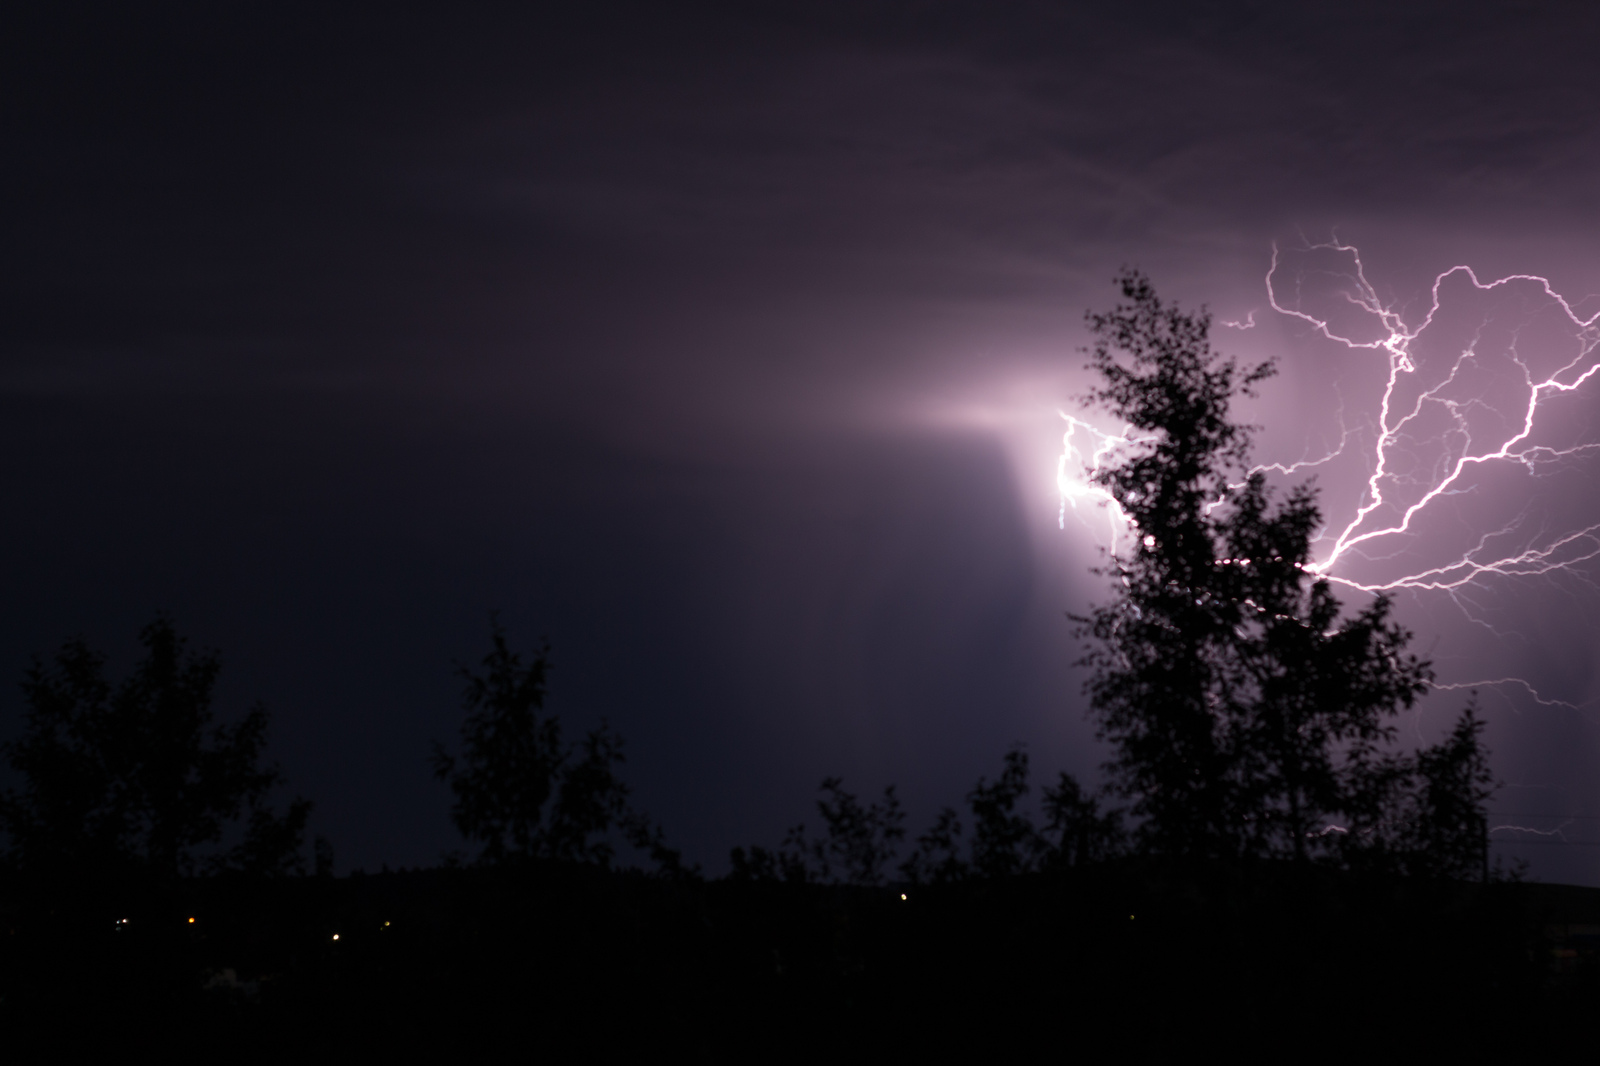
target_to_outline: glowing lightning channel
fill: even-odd
[[[1600,442],[1560,448],[1533,443],[1542,403],[1580,389],[1599,372],[1597,314],[1585,319],[1543,277],[1518,274],[1483,283],[1469,266],[1457,265],[1434,278],[1429,309],[1419,325],[1409,327],[1398,311],[1382,302],[1366,276],[1357,248],[1334,241],[1307,247],[1349,256],[1354,270],[1343,277],[1351,284],[1341,295],[1379,335],[1363,341],[1336,330],[1328,320],[1282,302],[1274,280],[1281,261],[1277,246],[1265,282],[1273,309],[1309,323],[1317,333],[1352,350],[1373,350],[1387,357],[1388,372],[1379,407],[1363,501],[1349,522],[1334,536],[1331,550],[1310,569],[1330,580],[1371,593],[1405,588],[1451,592],[1493,576],[1511,577],[1572,571],[1573,565],[1600,558],[1600,523],[1563,534],[1543,545],[1507,551],[1494,547],[1517,532],[1522,520],[1479,538],[1477,544],[1446,564],[1378,581],[1360,581],[1334,570],[1348,556],[1371,558],[1383,539],[1411,536],[1417,517],[1435,503],[1474,489],[1467,482],[1468,473],[1497,464],[1519,466],[1535,477],[1559,461],[1600,452]],[[1574,335],[1575,353],[1549,373],[1537,374],[1512,342],[1505,356],[1518,369],[1523,400],[1506,420],[1520,427],[1500,444],[1475,449],[1473,417],[1490,408],[1466,381],[1479,358],[1476,339],[1458,352],[1447,376],[1405,403],[1401,386],[1419,371],[1415,344],[1440,313],[1442,286],[1458,275],[1469,281],[1476,293],[1489,293],[1521,283],[1537,286],[1548,307],[1559,307]],[[1446,427],[1429,435],[1448,454],[1432,469],[1426,490],[1408,503],[1393,500],[1407,484],[1416,486],[1416,474],[1402,469],[1416,458],[1408,446],[1432,418],[1442,417]],[[1339,452],[1351,441],[1347,430]]]
[[[1502,468],[1537,478],[1553,473],[1563,461],[1600,454],[1600,442],[1575,443],[1561,448],[1540,441],[1541,431],[1549,432],[1551,402],[1581,389],[1600,372],[1598,313],[1585,318],[1541,276],[1517,274],[1484,283],[1468,265],[1454,266],[1434,278],[1428,310],[1416,326],[1408,325],[1399,311],[1379,298],[1356,248],[1335,240],[1302,250],[1347,258],[1348,268],[1331,274],[1345,283],[1340,295],[1357,328],[1336,328],[1331,311],[1324,317],[1307,311],[1297,283],[1291,301],[1279,289],[1280,252],[1276,245],[1265,283],[1272,309],[1310,324],[1316,333],[1353,351],[1369,350],[1385,357],[1388,368],[1375,422],[1363,435],[1369,442],[1363,498],[1344,527],[1321,537],[1332,544],[1310,571],[1363,592],[1415,591],[1445,593],[1476,622],[1464,591],[1496,579],[1561,574],[1594,586],[1582,565],[1600,559],[1600,523],[1554,532],[1532,523],[1526,510],[1443,561],[1371,581],[1350,576],[1350,560],[1395,562],[1414,539],[1436,540],[1417,527],[1426,516],[1479,491],[1478,478]],[[1435,324],[1449,338],[1441,313],[1441,290],[1465,280],[1476,298],[1500,294],[1532,301],[1536,313],[1554,314],[1566,351],[1541,371],[1517,346],[1530,315],[1497,347],[1485,337],[1492,319],[1485,311],[1464,339],[1444,343],[1449,359],[1433,358],[1449,369],[1430,385],[1425,379],[1423,336]],[[1545,698],[1524,678],[1504,677],[1473,682],[1436,684],[1435,689],[1518,686],[1542,706],[1574,707],[1566,701]],[[1341,410],[1343,437],[1338,448],[1314,462],[1266,468],[1286,473],[1332,460],[1353,443]],[[1519,826],[1500,826],[1516,832],[1546,834]],[[1372,331],[1364,340],[1352,335],[1359,329]]]
[[[1116,446],[1130,443],[1131,437],[1103,432],[1081,419],[1058,412],[1067,425],[1063,438],[1063,451],[1057,462],[1057,488],[1060,498],[1058,526],[1064,528],[1068,505],[1076,512],[1080,500],[1091,501],[1103,505],[1108,513],[1110,550],[1115,554],[1120,530],[1131,528],[1133,524],[1114,497],[1095,480],[1103,464]],[[1081,446],[1078,442],[1080,434],[1087,444]]]
[[[1553,829],[1543,830],[1527,826],[1512,824],[1501,824],[1490,827],[1487,832],[1491,835],[1502,830],[1509,830],[1516,833],[1528,834],[1530,836],[1556,839],[1564,843],[1571,843],[1567,839],[1564,831],[1575,820],[1569,818]]]
[[[1580,706],[1570,702],[1541,696],[1537,690],[1524,679],[1516,677],[1504,677],[1472,682],[1448,683],[1434,683],[1431,687],[1436,691],[1457,690],[1470,690],[1483,687],[1500,686],[1509,686],[1522,688],[1534,702],[1546,707],[1559,707],[1577,711]]]
[[[1585,318],[1540,275],[1515,274],[1484,283],[1469,265],[1454,266],[1434,278],[1428,312],[1413,326],[1395,306],[1384,302],[1366,276],[1358,248],[1335,240],[1294,250],[1299,254],[1338,257],[1338,266],[1313,272],[1340,284],[1332,309],[1313,314],[1302,286],[1307,270],[1286,280],[1282,254],[1275,244],[1265,283],[1272,310],[1307,323],[1315,333],[1351,351],[1377,354],[1388,364],[1375,415],[1347,422],[1342,393],[1337,410],[1339,443],[1319,457],[1263,465],[1255,469],[1287,476],[1353,458],[1364,467],[1364,489],[1349,521],[1324,528],[1316,541],[1325,548],[1307,571],[1357,590],[1373,593],[1409,590],[1447,594],[1476,623],[1467,590],[1496,580],[1560,574],[1600,587],[1581,567],[1600,560],[1600,523],[1553,530],[1531,519],[1527,509],[1440,562],[1438,556],[1397,575],[1404,554],[1419,541],[1443,549],[1433,528],[1421,528],[1430,515],[1469,522],[1458,509],[1452,516],[1444,511],[1491,489],[1477,480],[1500,469],[1538,479],[1555,472],[1568,460],[1600,455],[1600,442],[1551,444],[1552,401],[1578,392],[1600,373],[1600,312]],[[1086,499],[1107,505],[1114,554],[1119,534],[1133,524],[1095,478],[1116,447],[1136,442],[1062,413],[1068,427],[1056,474],[1064,528],[1067,505]],[[1449,339],[1464,283],[1476,298],[1503,296],[1522,301],[1525,317],[1503,337],[1488,336],[1501,327],[1487,309],[1463,338]],[[1560,337],[1553,367],[1517,348],[1522,332],[1541,313],[1553,316]],[[1520,686],[1541,705],[1573,707],[1564,701],[1545,699],[1523,678],[1509,678],[1436,685],[1437,689]],[[1376,579],[1357,576],[1357,562],[1390,565],[1391,573]],[[1245,320],[1222,325],[1245,331],[1257,326],[1253,311]],[[1440,313],[1448,286],[1451,308]]]

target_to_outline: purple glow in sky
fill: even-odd
[[[1600,17],[1587,6],[1189,3],[996,10],[981,4],[455,6],[159,5],[80,18],[51,4],[17,19],[0,44],[5,235],[0,254],[0,461],[7,610],[0,618],[0,682],[79,631],[126,663],[137,628],[159,609],[224,655],[224,700],[268,702],[280,761],[346,868],[430,862],[455,843],[426,755],[459,721],[456,662],[481,656],[496,607],[521,645],[552,640],[552,704],[576,729],[606,716],[626,738],[636,794],[691,856],[718,870],[731,844],[775,843],[829,773],[866,793],[896,781],[915,824],[960,795],[1025,740],[1039,770],[1095,778],[1102,755],[1083,716],[1069,614],[1105,593],[1090,572],[1111,529],[1090,497],[1062,503],[1062,438],[1085,387],[1083,311],[1112,304],[1118,267],[1139,266],[1164,298],[1215,310],[1218,348],[1282,368],[1240,415],[1258,424],[1257,459],[1316,477],[1327,522],[1319,556],[1351,602],[1388,587],[1444,684],[1481,684],[1506,821],[1563,836],[1501,845],[1550,879],[1600,883],[1595,530],[1600,523],[1593,326],[1600,276],[1600,71],[1590,57]],[[1413,739],[1433,737],[1466,697],[1444,690],[1406,722]],[[16,701],[0,701],[0,736],[15,728]]]

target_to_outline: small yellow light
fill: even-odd
[[[332,941],[338,941],[340,938],[339,934],[335,933],[332,937]]]
[[[906,893],[901,893],[899,898],[903,901],[907,900],[908,898]]]
[[[1135,920],[1135,915],[1129,914],[1129,919],[1130,921]]]
[[[193,924],[196,922],[196,918],[190,916],[187,920],[188,924]]]
[[[384,928],[390,927],[391,923],[389,921],[385,921],[383,924]]]

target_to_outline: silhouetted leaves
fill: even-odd
[[[1112,599],[1077,621],[1093,646],[1081,662],[1092,670],[1086,688],[1101,737],[1114,747],[1109,768],[1116,793],[1132,801],[1139,841],[1149,851],[1203,858],[1287,857],[1368,864],[1381,855],[1390,868],[1461,872],[1456,856],[1481,845],[1482,807],[1488,780],[1477,729],[1469,718],[1446,745],[1409,758],[1392,752],[1395,716],[1430,687],[1430,665],[1406,651],[1411,634],[1389,620],[1390,604],[1383,596],[1346,618],[1326,579],[1311,579],[1311,537],[1320,522],[1313,489],[1301,485],[1276,504],[1263,476],[1247,469],[1250,429],[1230,420],[1230,400],[1273,372],[1269,363],[1244,372],[1210,348],[1208,315],[1184,313],[1158,299],[1146,278],[1131,269],[1118,278],[1126,303],[1087,318],[1096,339],[1088,364],[1102,382],[1088,397],[1135,432],[1095,475],[1131,521],[1132,547],[1109,558]]]
[[[1006,754],[1002,773],[992,783],[982,776],[965,798],[973,824],[969,848],[962,848],[963,825],[956,811],[944,807],[931,828],[918,838],[916,849],[901,869],[909,881],[940,884],[972,877],[1005,878],[1042,870],[1081,866],[1106,861],[1122,853],[1124,842],[1120,811],[1102,814],[1097,800],[1086,796],[1076,779],[1062,771],[1055,786],[1044,789],[1045,828],[1039,829],[1024,802],[1031,790],[1029,757],[1020,745]]]
[[[973,819],[973,829],[971,866],[978,875],[990,877],[1010,876],[1036,868],[1045,846],[1027,813],[1018,809],[1018,802],[1029,793],[1027,753],[1019,747],[1006,753],[1004,770],[992,785],[982,778],[968,795],[968,803]]]
[[[1482,865],[1488,840],[1484,804],[1493,793],[1495,783],[1480,736],[1485,724],[1471,705],[1461,715],[1451,733],[1442,742],[1417,753],[1419,786],[1414,795],[1415,806],[1406,820],[1415,835],[1407,852],[1422,858],[1428,868],[1419,872],[1434,876],[1464,878],[1472,875]]]
[[[975,877],[999,879],[1037,871],[1101,862],[1120,853],[1123,842],[1120,811],[1103,815],[1096,800],[1085,797],[1075,779],[1063,772],[1056,786],[1045,790],[1046,829],[1040,831],[1024,803],[1030,792],[1028,754],[1019,745],[1006,754],[1002,773],[992,782],[982,777],[965,797],[973,832],[967,841],[960,814],[944,807],[899,868],[902,878],[913,883],[947,884]],[[842,883],[861,886],[880,885],[904,836],[904,816],[892,785],[886,789],[881,801],[866,805],[844,788],[841,779],[829,776],[820,786],[825,795],[818,803],[825,835],[812,839],[802,823],[791,828],[779,850],[737,847],[729,854],[735,880]]]
[[[462,751],[457,757],[436,742],[433,760],[436,777],[448,784],[456,798],[450,813],[463,837],[481,846],[481,859],[492,864],[510,859],[536,859],[610,865],[616,853],[609,835],[614,828],[632,845],[646,852],[664,873],[691,874],[676,850],[666,847],[661,829],[629,805],[629,789],[616,772],[624,760],[622,739],[604,723],[587,733],[575,749],[563,745],[559,719],[544,712],[548,645],[526,660],[510,648],[503,628],[493,619],[491,648],[477,673],[463,666],[465,718],[461,729]]]
[[[837,877],[850,884],[869,885],[882,883],[885,868],[892,861],[904,834],[904,816],[892,785],[885,789],[883,800],[864,807],[854,795],[844,790],[841,778],[831,777],[824,780],[822,789],[829,797],[818,801],[818,809],[826,830],[826,838],[815,843],[812,849],[822,880]]]
[[[807,866],[805,852],[794,848],[785,848],[775,852],[760,846],[752,846],[749,850],[737,845],[730,852],[731,870],[730,876],[736,880],[783,881],[794,883],[808,882],[812,876]]]
[[[1080,867],[1105,861],[1125,852],[1126,842],[1122,810],[1102,812],[1099,800],[1085,793],[1076,779],[1063,771],[1056,785],[1044,790],[1046,856],[1049,866]]]
[[[903,876],[915,883],[947,883],[961,880],[968,876],[971,867],[964,858],[961,839],[963,830],[958,813],[953,808],[945,807],[940,810],[932,827],[917,839],[917,847],[902,867]]]
[[[10,856],[21,869],[54,876],[89,875],[119,870],[163,877],[226,869],[275,874],[301,868],[300,848],[311,803],[297,798],[281,815],[268,805],[269,792],[282,780],[278,769],[262,764],[269,716],[259,703],[235,723],[215,723],[211,705],[220,662],[215,652],[189,653],[169,620],[160,617],[139,635],[146,653],[131,675],[116,685],[106,678],[104,658],[79,639],[66,644],[50,667],[35,659],[22,684],[28,707],[23,736],[3,746],[6,759],[24,780],[21,790],[0,793],[0,823],[9,838]],[[231,849],[211,850],[242,819],[242,837]]]
[[[463,702],[468,713],[461,729],[462,755],[457,759],[436,742],[433,761],[436,776],[448,784],[456,798],[450,814],[463,837],[482,845],[484,859],[493,862],[510,853],[533,853],[548,850],[544,813],[566,753],[562,750],[559,723],[553,716],[542,717],[548,648],[542,648],[526,665],[520,654],[511,650],[497,619],[492,626],[492,646],[480,675],[462,666],[460,671],[466,682]]]
[[[904,838],[904,815],[892,785],[885,789],[882,800],[864,806],[854,794],[844,789],[841,778],[827,777],[820,787],[825,796],[816,803],[823,823],[824,837],[810,838],[803,823],[791,828],[777,853],[758,846],[748,850],[737,846],[730,854],[734,876],[739,879],[830,882],[863,885],[880,885]]]

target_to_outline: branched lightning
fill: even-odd
[[[1456,495],[1478,491],[1469,475],[1497,464],[1520,468],[1531,476],[1542,476],[1560,461],[1600,453],[1600,441],[1557,447],[1536,442],[1541,411],[1553,398],[1578,391],[1599,373],[1597,315],[1584,319],[1543,277],[1518,274],[1483,283],[1470,266],[1457,265],[1434,278],[1429,309],[1417,326],[1409,326],[1399,311],[1379,299],[1355,247],[1334,241],[1308,248],[1348,256],[1351,266],[1341,296],[1378,335],[1367,341],[1349,336],[1293,301],[1286,303],[1278,291],[1279,249],[1275,246],[1265,286],[1273,310],[1309,323],[1317,333],[1352,350],[1371,350],[1385,358],[1388,365],[1370,449],[1364,498],[1312,570],[1330,580],[1371,593],[1409,589],[1451,592],[1493,577],[1520,577],[1566,571],[1600,556],[1600,523],[1545,539],[1523,535],[1525,516],[1479,538],[1474,546],[1443,564],[1377,580],[1358,580],[1339,566],[1349,557],[1375,558],[1400,551],[1399,541],[1413,534],[1420,515]],[[1454,354],[1448,372],[1407,399],[1405,386],[1419,379],[1418,342],[1440,314],[1442,286],[1459,275],[1484,294],[1518,285],[1535,286],[1546,308],[1559,308],[1571,330],[1572,351],[1551,370],[1538,373],[1513,340],[1502,353],[1479,353],[1480,334]],[[1490,358],[1517,368],[1510,396],[1486,397],[1480,363]],[[1500,421],[1516,427],[1501,440],[1486,439],[1480,424]],[[1431,465],[1418,463],[1418,445],[1439,451]],[[1347,429],[1338,452],[1342,451],[1353,439]]]
[[[1117,501],[1097,480],[1102,464],[1117,446],[1130,443],[1126,428],[1122,435],[1103,432],[1087,422],[1062,412],[1058,412],[1067,425],[1063,438],[1063,450],[1057,464],[1057,490],[1060,496],[1059,527],[1064,528],[1068,506],[1077,512],[1079,500],[1092,501],[1102,506],[1107,513],[1110,549],[1115,552],[1120,531],[1128,527],[1130,522]]]
[[[1600,443],[1573,430],[1574,406],[1562,400],[1600,385],[1600,312],[1585,317],[1541,275],[1515,274],[1484,282],[1469,265],[1456,265],[1433,278],[1427,310],[1418,317],[1379,297],[1356,247],[1334,240],[1282,252],[1275,244],[1265,282],[1270,307],[1353,354],[1379,359],[1370,413],[1348,418],[1342,389],[1336,410],[1340,436],[1323,454],[1259,466],[1261,472],[1290,477],[1332,465],[1361,467],[1361,490],[1350,512],[1322,528],[1310,573],[1361,592],[1447,595],[1467,618],[1486,626],[1478,601],[1499,581],[1556,578],[1600,589],[1600,524],[1502,507],[1507,484],[1573,473],[1577,460],[1600,458]],[[1130,441],[1064,414],[1068,427],[1057,472],[1063,526],[1067,505],[1089,498],[1108,507],[1112,551],[1129,521],[1095,478],[1116,446]],[[1524,678],[1499,678],[1435,685],[1440,690],[1491,687],[1521,689],[1541,706],[1575,708],[1568,701],[1545,698]],[[1585,498],[1568,487],[1564,493],[1545,493],[1558,507]],[[1243,320],[1220,323],[1240,331],[1259,326],[1253,311]],[[1286,264],[1287,254],[1306,257]]]
[[[1366,275],[1358,249],[1335,240],[1303,249],[1334,258],[1343,268],[1322,276],[1335,280],[1351,326],[1335,326],[1333,313],[1312,314],[1296,277],[1286,291],[1280,280],[1280,250],[1275,246],[1265,285],[1272,309],[1310,325],[1317,334],[1354,352],[1371,351],[1388,364],[1375,419],[1362,440],[1366,473],[1363,495],[1349,520],[1323,532],[1321,558],[1309,569],[1325,578],[1365,592],[1411,591],[1449,595],[1466,616],[1483,624],[1468,593],[1498,580],[1559,576],[1595,586],[1584,565],[1600,559],[1600,523],[1562,529],[1532,518],[1527,509],[1430,564],[1406,567],[1402,560],[1418,540],[1440,549],[1428,519],[1461,522],[1458,501],[1487,491],[1485,479],[1507,473],[1543,479],[1580,459],[1600,454],[1600,441],[1550,442],[1554,403],[1585,388],[1600,371],[1600,314],[1583,317],[1542,275],[1514,274],[1484,283],[1469,265],[1456,265],[1434,277],[1427,312],[1412,326],[1394,305],[1383,301]],[[1520,319],[1508,325],[1497,323],[1490,310],[1480,310],[1465,334],[1452,340],[1443,321],[1446,294],[1458,304],[1472,298],[1504,300],[1519,308]],[[1573,707],[1570,702],[1543,697],[1525,678],[1503,677],[1434,686],[1447,689],[1507,686],[1521,689],[1539,705]],[[1520,344],[1525,327],[1541,315],[1553,317],[1558,336],[1529,353]],[[1318,463],[1329,461],[1356,443],[1341,417],[1341,445]],[[1382,577],[1359,576],[1364,563],[1390,566]],[[1509,336],[1488,337],[1495,326]],[[1430,329],[1445,335],[1434,344]]]

